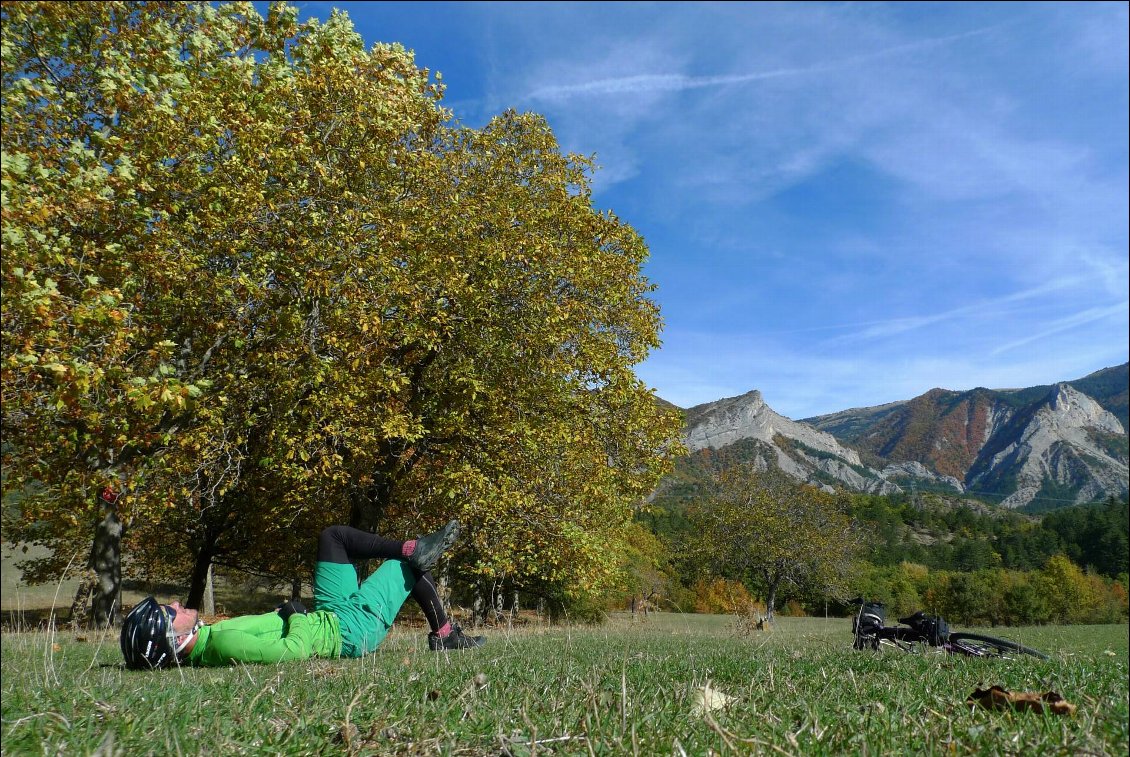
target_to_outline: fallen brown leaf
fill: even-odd
[[[1030,692],[1010,692],[997,684],[986,690],[977,689],[967,698],[966,703],[969,707],[981,707],[987,710],[1003,710],[1030,711],[1040,714],[1047,712],[1059,715],[1074,715],[1078,707],[1066,701],[1060,694],[1051,691],[1041,694]]]

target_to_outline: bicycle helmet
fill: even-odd
[[[120,645],[127,667],[131,669],[150,669],[167,667],[175,663],[177,655],[176,636],[166,608],[157,602],[154,597],[149,596],[131,610],[124,620],[120,638]]]

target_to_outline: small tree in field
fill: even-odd
[[[645,616],[650,609],[657,607],[659,600],[665,598],[672,580],[669,549],[667,543],[640,523],[633,520],[625,529],[619,577],[617,581],[617,593],[621,599],[625,599],[633,615],[642,610]]]
[[[726,470],[716,477],[716,494],[690,510],[690,518],[698,530],[693,549],[704,568],[717,575],[740,579],[763,590],[768,617],[773,618],[778,590],[786,584],[833,593],[843,588],[860,545],[857,528],[837,498],[812,486],[797,483],[775,469],[760,473],[747,465]]]

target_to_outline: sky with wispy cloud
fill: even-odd
[[[304,17],[327,18],[332,7],[345,9],[367,42],[399,42],[416,53],[417,65],[443,73],[447,105],[464,124],[477,127],[507,108],[543,113],[566,150],[596,156],[595,205],[612,211],[643,234],[652,253],[646,268],[664,317],[663,345],[637,371],[658,395],[684,408],[759,388],[771,407],[793,419],[909,398],[933,388],[1018,387],[1074,379],[1128,359],[1128,221],[1129,6],[1125,3],[597,3],[345,3],[299,2]]]

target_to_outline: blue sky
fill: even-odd
[[[298,3],[304,17],[327,18],[333,6],[345,9],[367,42],[399,42],[416,53],[417,65],[443,73],[447,106],[466,125],[479,126],[506,108],[542,113],[566,150],[596,155],[595,205],[615,212],[644,236],[652,253],[646,268],[664,317],[663,345],[637,371],[658,395],[684,408],[759,388],[769,406],[793,419],[909,398],[933,388],[1019,387],[1077,378],[1128,359],[1128,141],[1128,5],[1124,3],[431,3]]]

